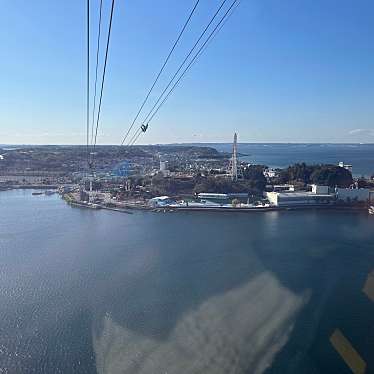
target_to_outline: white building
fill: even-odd
[[[303,191],[297,192],[290,192],[286,191],[280,192],[266,192],[265,196],[273,206],[303,206],[324,205],[333,204],[340,200],[346,203],[353,202],[374,202],[374,191],[367,188],[356,189],[348,188],[336,188],[334,189],[327,186],[312,185],[312,191],[310,192]],[[329,193],[332,189],[334,193]]]
[[[271,205],[276,206],[282,207],[301,206],[310,206],[325,205],[332,204],[335,200],[335,194],[319,194],[311,192],[266,192],[265,195],[269,201]]]
[[[160,170],[161,172],[166,170],[166,166],[167,162],[165,161],[161,161],[160,159]]]
[[[148,202],[148,204],[153,207],[163,207],[168,206],[175,203],[169,196],[161,196],[150,199]]]
[[[199,193],[198,196],[199,199],[209,199],[220,200],[224,200],[228,199],[229,195],[228,194],[214,193]]]
[[[166,161],[161,161],[160,159],[160,171],[164,177],[170,175],[170,171],[167,168],[168,162]]]
[[[276,170],[272,168],[268,168],[263,171],[264,176],[267,178],[274,178],[278,176],[278,174]]]
[[[344,162],[340,162],[339,161],[338,166],[344,168],[352,173],[352,165],[348,164],[344,164]]]
[[[274,185],[273,187],[273,191],[276,192],[287,192],[285,191],[291,192],[295,191],[295,186],[293,185],[288,184],[285,184],[281,185]]]

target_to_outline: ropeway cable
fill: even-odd
[[[86,152],[87,162],[89,166],[89,118],[90,96],[90,87],[89,83],[90,79],[90,2],[91,1],[87,0],[86,4],[87,30],[86,28],[87,36],[87,49],[86,54],[87,52],[86,59],[87,57],[86,74],[86,128]]]
[[[229,12],[230,12],[232,8],[238,0],[234,0],[230,7],[227,10],[219,22],[211,32],[206,40],[199,49],[198,51],[193,58],[189,63],[182,73],[178,79],[174,84],[168,93],[148,120],[146,124],[149,124],[160,109],[167,100],[181,80],[198,57],[203,53],[201,53],[207,44],[212,38],[216,31],[224,20]]]
[[[98,73],[99,60],[100,48],[101,31],[102,15],[102,8],[103,0],[100,0],[99,11],[99,15],[98,32],[97,39],[96,58],[95,77],[94,92],[93,107],[92,114],[91,135],[91,146],[93,143],[94,133],[94,129],[96,106],[97,87]]]
[[[200,35],[193,46],[188,53],[174,74],[165,88],[159,96],[155,103],[143,120],[142,124],[146,123],[148,118],[149,118],[153,111],[155,109],[165,93],[171,85],[176,77],[183,67],[186,62],[193,52],[203,37],[222,8],[226,2],[228,0],[223,0],[223,1],[215,13],[212,17],[209,22]]]
[[[205,41],[201,46],[189,63],[167,94],[159,105],[149,118],[147,122],[147,127],[153,119],[157,113],[167,100],[170,96],[181,80],[183,78],[190,68],[201,55],[205,50],[207,45],[218,33],[221,28],[228,18],[228,14],[233,14],[229,12],[231,12],[235,4],[237,4],[239,0],[234,0],[221,18],[220,20],[211,32]],[[135,144],[136,140],[140,137],[141,132],[140,131],[135,138],[134,136],[134,140],[131,145]]]
[[[140,114],[158,80],[170,58],[179,41],[183,34],[193,15],[200,1],[201,0],[197,0],[186,21],[173,45],[166,58],[152,85],[149,90],[138,111],[132,122],[123,139],[121,143],[122,146],[125,142],[138,117]]]
[[[100,118],[101,109],[102,101],[104,86],[106,70],[107,65],[108,55],[110,40],[112,24],[113,15],[115,0],[112,0],[110,16],[109,23],[107,38],[105,55],[103,71],[102,76],[100,94],[96,122],[95,136],[94,139],[92,157],[92,162],[94,159],[94,152],[96,147],[98,130]]]

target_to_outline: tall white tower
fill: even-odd
[[[231,176],[233,181],[237,181],[238,177],[237,162],[237,133],[235,133],[234,136],[233,148],[232,159],[232,165]]]

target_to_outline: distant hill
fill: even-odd
[[[80,145],[33,145],[27,146],[19,145],[17,146],[5,146],[0,148],[0,153],[3,157],[0,161],[0,174],[5,174],[14,172],[31,171],[51,171],[65,174],[83,170],[87,168],[87,155],[86,146]],[[158,160],[160,156],[168,156],[172,155],[177,158],[194,160],[203,159],[224,159],[230,156],[226,153],[217,151],[215,148],[202,146],[182,145],[138,145],[129,147],[125,146],[100,145],[95,148],[95,159],[97,170],[107,170],[112,168],[117,164],[125,160],[137,162],[143,159]]]

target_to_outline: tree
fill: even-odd
[[[312,183],[334,187],[336,186],[341,187],[349,187],[353,182],[351,172],[339,166],[331,165],[308,165],[304,163],[297,163],[281,171],[278,181],[280,183],[298,183],[307,184]]]
[[[244,180],[248,181],[251,188],[263,191],[265,188],[267,182],[265,177],[263,173],[264,169],[264,166],[260,165],[252,165],[245,167],[243,170],[243,176]]]
[[[330,165],[323,165],[315,169],[310,178],[313,183],[324,185],[327,185],[331,187],[349,187],[353,182],[352,176],[350,172],[346,169],[338,166]]]
[[[292,165],[287,168],[280,171],[279,179],[279,183],[283,184],[284,183],[288,183],[301,182],[305,184],[310,182],[310,177],[314,170],[315,166],[309,165],[304,164],[306,163],[297,163],[293,165]]]

